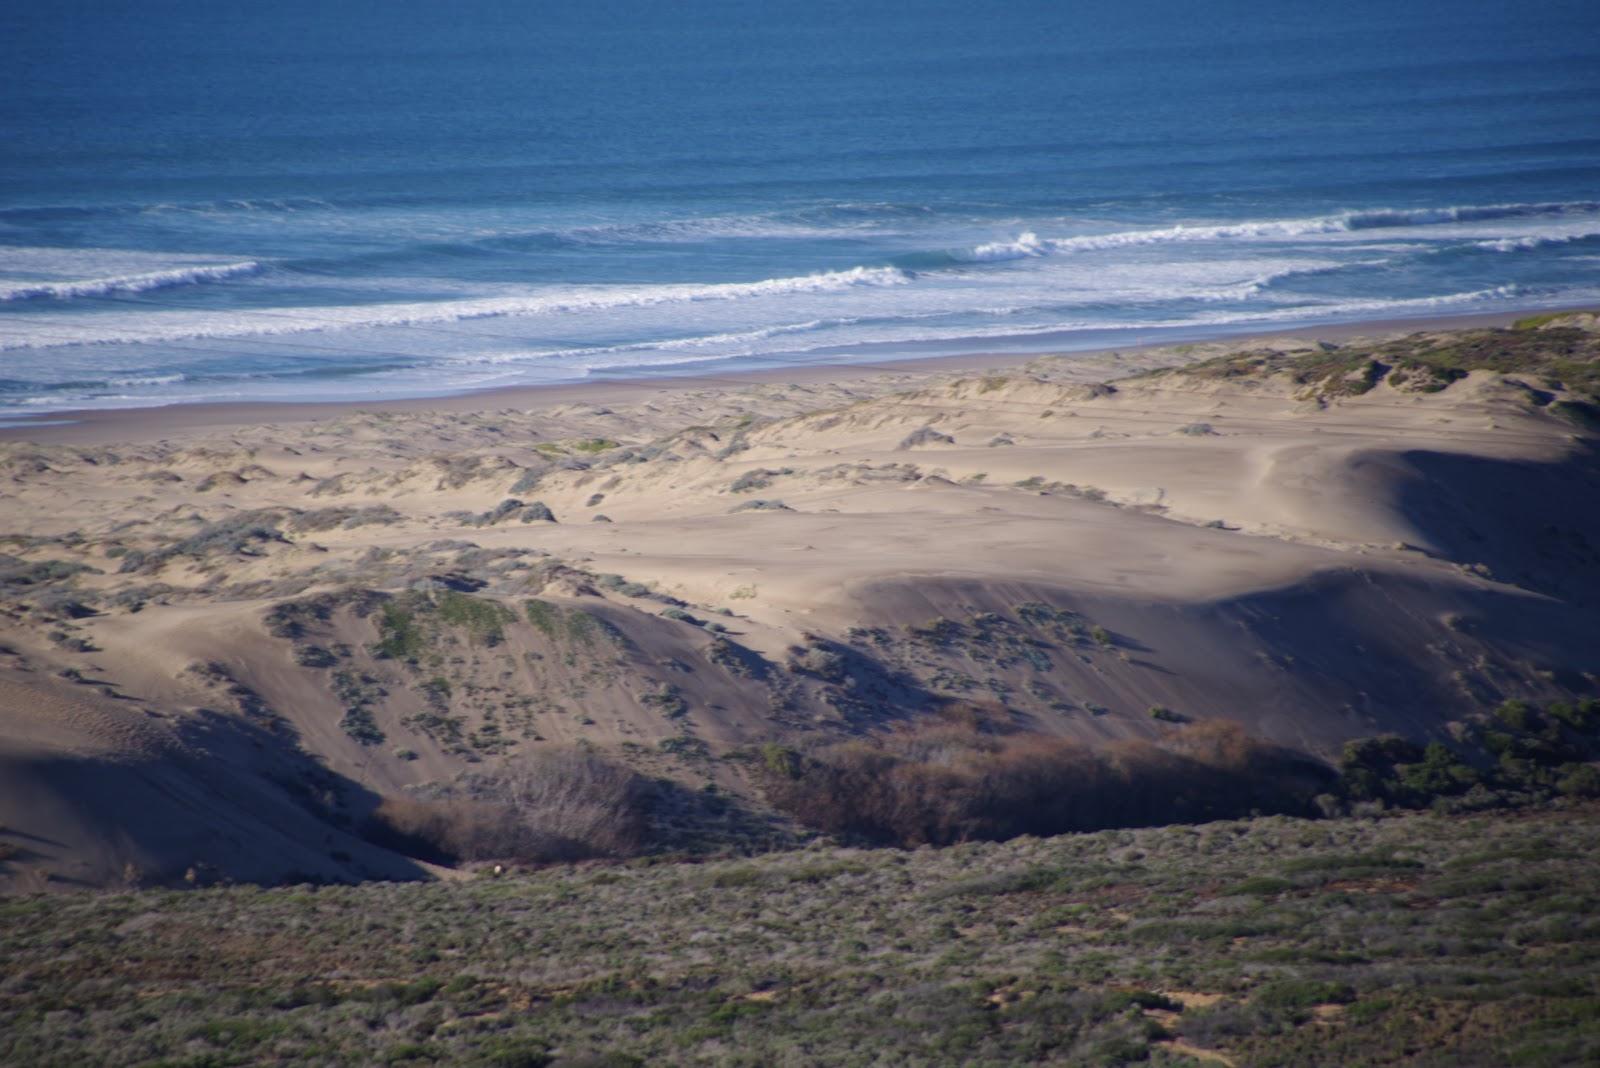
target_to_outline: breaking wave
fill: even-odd
[[[1391,228],[1403,228],[1444,224],[1592,214],[1600,211],[1600,201],[1578,201],[1574,202],[1467,206],[1421,209],[1352,211],[1323,216],[1210,225],[1179,224],[1171,227],[1042,239],[1033,231],[1023,232],[1015,240],[982,244],[957,257],[972,263],[1021,259],[1060,253],[1095,251],[1179,242],[1200,242],[1242,239],[1280,239]]]
[[[256,274],[264,268],[254,260],[236,263],[191,266],[92,279],[64,281],[0,281],[0,302],[53,299],[57,300],[101,296],[122,292],[139,292],[213,282]]]
[[[278,312],[255,311],[239,315],[195,313],[164,327],[83,329],[73,338],[54,340],[53,345],[111,344],[308,333],[326,330],[417,326],[516,316],[537,316],[685,303],[728,301],[800,293],[824,293],[854,288],[905,285],[914,279],[911,273],[893,267],[857,267],[846,270],[739,283],[671,284],[648,286],[585,287],[524,296],[394,304],[352,305],[304,308]],[[15,341],[0,340],[0,349],[41,347],[25,339]]]
[[[1520,237],[1478,241],[1474,243],[1474,247],[1499,252],[1515,252],[1565,244],[1600,237],[1600,231],[1587,231],[1573,233],[1545,235],[1532,235]]]

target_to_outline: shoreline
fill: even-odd
[[[71,444],[91,445],[152,440],[177,434],[246,425],[313,423],[357,412],[477,412],[504,409],[530,410],[573,403],[629,403],[657,393],[699,389],[744,388],[775,382],[807,384],[819,381],[840,384],[894,374],[939,375],[1017,365],[1054,354],[1089,359],[1120,353],[1139,353],[1185,344],[1241,342],[1253,338],[1315,338],[1334,342],[1377,334],[1504,326],[1532,314],[1588,309],[1587,303],[1569,308],[1534,307],[1473,314],[1375,320],[1196,336],[1178,334],[1160,341],[1085,349],[1027,353],[978,352],[866,362],[844,362],[728,371],[721,374],[637,375],[570,383],[506,386],[449,394],[379,400],[291,401],[234,401],[101,409],[69,409],[0,424],[0,443]]]

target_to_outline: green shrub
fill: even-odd
[[[610,439],[600,437],[598,438],[584,439],[574,442],[571,447],[576,451],[593,454],[619,447],[619,443]]]
[[[1438,742],[1427,745],[1421,762],[1398,769],[1401,783],[1412,791],[1431,797],[1464,792],[1478,781],[1478,774],[1474,769],[1460,761],[1452,751]]]
[[[381,658],[395,659],[415,663],[427,649],[426,636],[414,613],[397,601],[390,601],[381,606],[378,623],[380,638],[373,648],[374,654]]]
[[[470,1068],[547,1068],[555,1062],[555,1058],[548,1052],[548,1047],[543,1041],[502,1037],[495,1037],[484,1043],[477,1049],[469,1062]]]
[[[1339,763],[1342,768],[1360,768],[1374,769],[1390,767],[1397,763],[1414,761],[1422,755],[1422,751],[1413,743],[1397,735],[1390,734],[1348,741],[1343,748]]]
[[[1284,892],[1293,888],[1293,884],[1287,880],[1269,876],[1258,876],[1246,880],[1228,889],[1226,893],[1236,895],[1273,896]]]
[[[435,603],[440,620],[447,624],[465,629],[471,640],[492,647],[504,641],[504,624],[513,618],[511,612],[498,602],[474,597],[452,590],[444,590],[439,593]]]
[[[1519,700],[1506,700],[1494,710],[1495,717],[1515,731],[1524,732],[1534,729],[1536,725],[1536,713],[1526,702]]]
[[[1562,794],[1573,797],[1586,798],[1600,797],[1600,770],[1591,764],[1572,765],[1565,770],[1558,782],[1556,787]]]
[[[528,622],[548,637],[555,637],[559,632],[561,625],[561,608],[546,601],[531,599],[524,602],[524,610]]]
[[[1328,981],[1302,980],[1281,980],[1264,985],[1256,995],[1255,1000],[1258,1004],[1276,1008],[1307,1008],[1321,1004],[1348,1004],[1356,999],[1355,990],[1347,983]]]
[[[1328,854],[1291,860],[1284,863],[1281,870],[1287,873],[1336,872],[1345,875],[1357,872],[1396,871],[1415,871],[1425,866],[1417,860],[1395,856],[1388,853],[1374,852],[1359,854]]]
[[[641,704],[660,713],[670,719],[680,718],[688,713],[688,706],[675,687],[668,683],[662,683],[655,691],[642,695],[639,699]]]
[[[1555,702],[1549,705],[1546,710],[1551,717],[1582,733],[1588,733],[1600,724],[1600,703],[1592,699],[1586,699],[1575,705],[1564,702]]]
[[[377,745],[383,742],[387,736],[378,726],[370,710],[363,706],[349,708],[339,722],[340,728],[348,735],[364,745]]]
[[[762,765],[768,774],[779,777],[793,779],[800,777],[802,767],[800,755],[794,750],[776,743],[765,743],[759,750]]]

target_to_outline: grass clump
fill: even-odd
[[[730,484],[729,489],[731,493],[743,493],[768,488],[775,478],[793,474],[795,469],[786,467],[781,469],[756,468],[742,474]]]
[[[676,687],[668,683],[663,683],[655,690],[640,696],[639,700],[642,705],[657,712],[668,719],[678,719],[688,714],[688,705]]]
[[[602,437],[583,439],[571,443],[572,450],[580,453],[593,454],[620,447],[620,443],[616,441]]]
[[[1286,1008],[1305,1008],[1325,1004],[1348,1004],[1356,999],[1355,991],[1351,984],[1335,981],[1301,980],[1282,980],[1265,985],[1256,996],[1256,1002],[1264,1006]]]
[[[375,678],[350,670],[334,671],[331,680],[332,690],[345,710],[340,722],[341,729],[362,744],[368,746],[381,744],[385,739],[385,735],[375,720],[372,710],[388,693]]]
[[[549,602],[537,599],[530,599],[524,602],[524,612],[529,623],[546,636],[552,638],[557,637],[563,629],[564,615],[560,607]]]
[[[1567,319],[1585,315],[1593,316],[1597,313],[1593,311],[1588,312],[1565,310],[1538,314],[1517,319],[1512,323],[1512,329],[1521,331],[1536,330],[1542,327]]]
[[[415,663],[423,656],[427,648],[426,634],[419,620],[415,606],[417,602],[396,599],[385,603],[379,608],[377,624],[380,639],[372,646],[374,655],[384,659],[392,659]]]
[[[504,625],[514,618],[510,610],[497,602],[472,596],[448,589],[439,592],[435,604],[439,619],[444,623],[465,630],[473,642],[492,647],[504,641]]]
[[[601,637],[614,642],[621,642],[621,633],[609,623],[582,609],[574,607],[564,607],[551,602],[538,599],[529,599],[524,602],[524,613],[529,623],[547,638],[579,647],[590,647]]]
[[[289,544],[278,525],[283,513],[275,509],[262,509],[238,513],[227,518],[206,524],[194,533],[157,550],[130,550],[121,556],[118,574],[150,574],[159,571],[169,563],[180,558],[201,561],[218,555],[256,557],[265,555],[267,547],[273,544]]]
[[[650,587],[642,583],[627,580],[624,576],[616,574],[601,574],[596,579],[596,585],[605,590],[609,590],[628,597],[649,597],[652,593]]]
[[[367,507],[339,506],[300,512],[289,520],[288,527],[295,532],[320,532],[338,529],[348,530],[371,525],[391,525],[402,520],[403,516],[387,504]]]
[[[100,570],[77,561],[53,560],[26,562],[16,557],[0,554],[0,589],[26,588],[70,580],[80,574],[101,574]]]
[[[476,597],[451,589],[440,589],[432,593],[410,592],[387,600],[378,606],[376,622],[379,638],[370,648],[379,659],[395,659],[416,667],[435,647],[439,628],[447,627],[463,632],[471,644],[494,648],[505,640],[505,626],[517,618],[512,611],[497,601]]]
[[[544,469],[524,468],[509,489],[508,494],[513,498],[529,492],[537,488],[544,473]]]
[[[1513,328],[1419,333],[1380,344],[1326,348],[1312,353],[1257,350],[1200,362],[1170,373],[1194,377],[1224,379],[1284,375],[1308,395],[1329,398],[1361,396],[1385,381],[1396,388],[1427,393],[1442,391],[1472,372],[1482,370],[1559,382],[1566,390],[1592,397],[1600,392],[1600,334],[1558,323],[1569,312],[1520,319]]]

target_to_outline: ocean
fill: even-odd
[[[1600,303],[1600,7],[1591,0],[1312,3],[1148,0],[937,0],[868,4],[820,0],[340,2],[245,4],[55,0],[0,9],[0,414],[238,400],[358,400],[453,393],[489,387],[889,359],[946,353],[1064,351],[1354,321]]]

